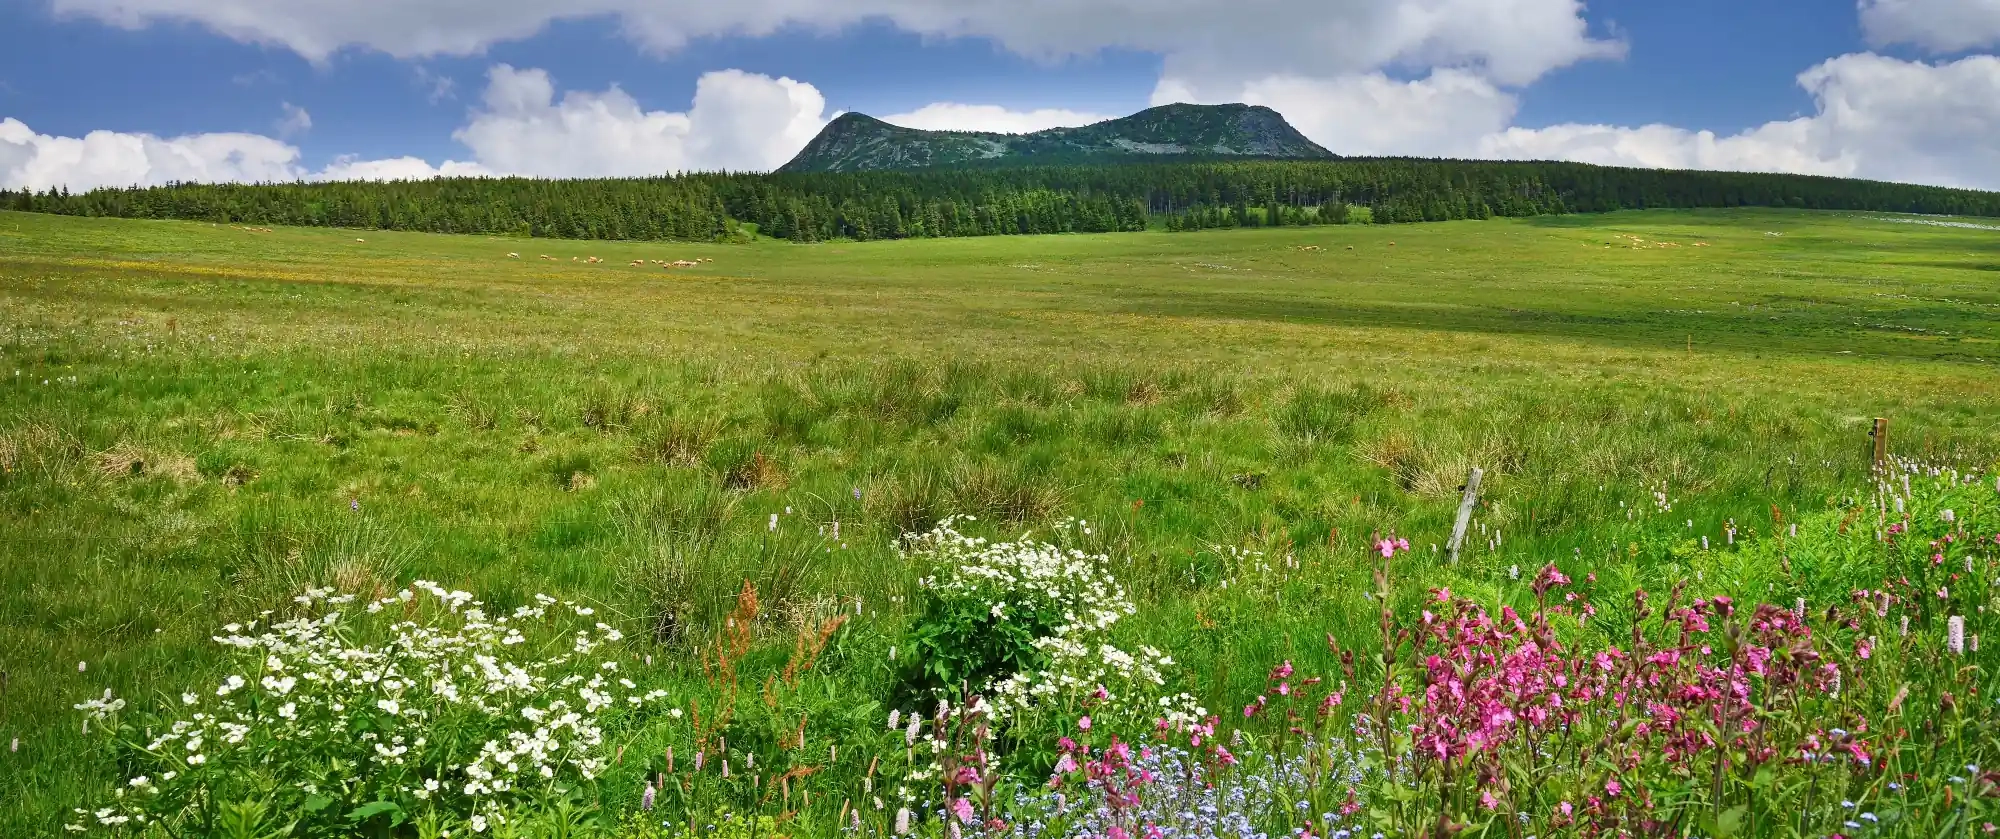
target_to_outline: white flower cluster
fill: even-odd
[[[1118,621],[1137,609],[1110,571],[1110,558],[1032,540],[1026,535],[1015,541],[998,543],[959,533],[954,526],[968,517],[947,519],[928,533],[904,539],[905,558],[930,562],[938,570],[922,583],[943,599],[972,599],[1000,620],[1053,616],[1052,629],[1032,643],[1047,656],[1047,664],[1038,670],[1012,674],[984,687],[993,720],[1005,720],[1035,708],[1085,710],[1100,714],[1123,711],[1177,723],[1193,723],[1207,715],[1187,695],[1164,696],[1165,674],[1174,661],[1156,649],[1141,645],[1135,655],[1109,642],[1110,631]],[[1085,522],[1072,525],[1087,533]]]
[[[954,528],[958,522],[975,520],[970,516],[948,518],[928,533],[904,538],[904,558],[926,560],[939,570],[920,583],[944,598],[968,598],[983,601],[995,618],[1031,614],[1060,616],[1055,636],[1104,631],[1135,610],[1122,587],[1107,572],[1108,558],[1026,539],[1001,543],[961,534]]]
[[[110,809],[83,811],[76,831],[159,818],[215,797],[221,784],[251,784],[261,776],[307,799],[421,802],[481,827],[556,781],[591,780],[605,769],[603,728],[607,713],[659,704],[665,691],[640,692],[629,679],[618,678],[616,661],[591,661],[588,655],[623,636],[605,623],[571,631],[547,615],[557,605],[577,617],[589,617],[590,608],[541,595],[506,616],[488,616],[470,594],[420,580],[393,595],[350,611],[356,597],[313,588],[295,600],[315,615],[268,624],[228,625],[214,640],[229,650],[238,668],[211,691],[184,693],[180,702],[193,711],[132,743],[154,776],[133,778]],[[76,706],[101,723],[125,704],[107,695]],[[356,612],[377,615],[392,609],[404,619],[384,626]]]

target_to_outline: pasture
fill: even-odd
[[[79,728],[75,706],[110,689],[134,707],[172,712],[180,694],[224,674],[218,626],[296,610],[295,595],[318,585],[378,598],[421,578],[510,610],[542,592],[588,605],[626,636],[613,647],[631,679],[680,697],[737,698],[702,667],[748,581],[762,600],[743,668],[768,701],[787,649],[842,613],[808,698],[822,768],[786,782],[783,823],[808,836],[847,826],[848,800],[863,801],[860,744],[891,708],[915,708],[904,671],[933,571],[894,545],[955,515],[977,516],[967,531],[1006,540],[1080,518],[1076,545],[1105,556],[1137,608],[1116,637],[1172,655],[1172,689],[1221,710],[1258,695],[1280,660],[1324,672],[1340,665],[1322,638],[1378,651],[1377,540],[1392,533],[1412,544],[1391,580],[1396,608],[1413,613],[1436,587],[1489,603],[1523,603],[1533,571],[1553,562],[1616,602],[1638,587],[1783,603],[1868,586],[1830,570],[1820,579],[1752,550],[1793,522],[1853,507],[1873,491],[1868,433],[1873,417],[1890,417],[1893,452],[1970,473],[2000,465],[2000,230],[1891,221],[1880,214],[1747,210],[1653,212],[1408,225],[795,244],[606,243],[0,214],[0,730],[1,836],[51,835],[130,770]],[[595,802],[629,812],[671,734],[633,724]],[[1456,566],[1441,557],[1469,467],[1487,473],[1469,547]],[[1998,673],[1990,648],[1974,680]]]

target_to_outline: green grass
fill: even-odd
[[[1272,658],[1309,655],[1326,631],[1367,635],[1367,539],[1392,528],[1423,550],[1444,540],[1467,467],[1488,469],[1482,521],[1505,539],[1423,580],[1477,589],[1517,562],[1606,554],[1661,483],[1699,534],[1825,504],[1866,482],[1869,418],[1891,416],[1897,451],[1988,466],[2000,460],[2000,231],[1886,223],[1869,215],[1716,210],[1413,225],[790,245],[598,243],[0,215],[0,670],[0,739],[21,738],[20,752],[0,755],[0,835],[46,835],[114,770],[80,757],[72,704],[110,687],[146,703],[212,676],[212,628],[275,607],[308,583],[368,589],[424,577],[510,605],[541,591],[594,600],[660,652],[660,678],[685,675],[687,638],[707,637],[747,577],[781,616],[831,596],[862,597],[892,634],[912,584],[888,544],[951,513],[975,513],[1006,534],[1075,516],[1091,520],[1143,604],[1135,629],[1185,662],[1209,697],[1255,690]],[[1229,545],[1294,554],[1308,571],[1276,586],[1224,589]],[[638,259],[714,259],[695,269],[628,268]],[[839,520],[845,547],[824,551],[816,527]],[[887,700],[883,685],[856,677],[853,700]],[[791,510],[775,538],[767,516]]]

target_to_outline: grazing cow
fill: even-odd
[[[518,259],[520,254],[511,252],[507,254],[507,258],[514,259]]]
[[[361,238],[356,238],[354,242],[361,243],[365,242],[365,239]]]

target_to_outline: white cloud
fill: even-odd
[[[1006,0],[632,0],[126,0],[52,0],[56,11],[136,28],[158,21],[192,21],[235,39],[283,46],[317,62],[344,48],[377,49],[399,57],[477,54],[492,44],[532,36],[557,19],[615,17],[632,39],[653,50],[673,50],[698,37],[767,35],[789,25],[832,30],[865,21],[881,21],[923,36],[991,38],[1015,53],[1052,59],[1114,48],[1159,53],[1170,76],[1249,79],[1280,73],[1331,77],[1394,65],[1472,67],[1504,84],[1524,84],[1553,69],[1583,60],[1621,55],[1624,45],[1590,36],[1581,0]]]
[[[0,120],[0,188],[44,190],[60,186],[76,192],[101,187],[153,186],[173,182],[288,182],[304,180],[388,180],[497,174],[476,163],[447,161],[437,167],[415,157],[375,160],[341,157],[316,172],[301,165],[299,149],[278,139],[245,133],[212,133],[166,138],[145,134],[93,131],[81,138],[41,135],[14,118]]]
[[[2000,188],[2000,104],[2000,57],[1977,56],[1940,64],[1905,61],[1862,52],[1835,58],[1799,74],[1798,82],[1816,98],[1815,115],[1764,125],[1727,137],[1658,125],[1635,128],[1570,124],[1538,129],[1513,128],[1481,139],[1476,150],[1481,157],[1556,158],[1617,165],[1774,171],[1835,175],[1987,189]]]
[[[280,104],[285,115],[276,124],[277,135],[281,137],[289,137],[304,133],[312,127],[312,120],[310,115],[304,108],[296,106],[289,102],[284,102]]]
[[[1466,71],[1439,69],[1423,79],[1401,82],[1376,72],[1323,79],[1278,75],[1230,86],[1195,85],[1181,79],[1163,78],[1152,95],[1153,105],[1181,102],[1237,102],[1267,106],[1279,112],[1306,136],[1337,154],[1360,156],[1464,156],[1482,136],[1508,127],[1518,107],[1517,98],[1482,78]]]
[[[481,104],[453,136],[472,152],[473,161],[448,161],[435,165],[415,157],[368,160],[346,155],[316,171],[302,166],[300,149],[282,140],[256,134],[212,133],[163,139],[152,135],[97,131],[80,138],[40,135],[13,118],[0,123],[0,187],[46,189],[60,184],[76,191],[105,186],[155,185],[173,181],[230,182],[363,179],[378,180],[487,175],[570,177],[653,175],[692,170],[769,170],[783,163],[807,143],[826,122],[824,97],[810,84],[729,70],[705,74],[698,81],[692,107],[686,112],[647,111],[617,86],[601,92],[567,92],[557,99],[554,81],[542,70],[495,65]],[[306,111],[286,103],[286,116],[277,129],[281,138],[312,126]]]
[[[1030,133],[1050,128],[1083,126],[1113,118],[1105,115],[1061,109],[1038,109],[1027,111],[1013,111],[1000,106],[942,102],[933,103],[912,111],[881,117],[883,121],[902,127],[929,130],[990,132],[1016,134]]]
[[[1821,158],[1811,137],[1813,120],[1801,119],[1788,122],[1776,122],[1732,136],[1719,136],[1709,131],[1694,131],[1658,124],[1633,128],[1603,125],[1563,124],[1540,129],[1512,128],[1481,138],[1473,155],[1481,158],[1563,160],[1628,167],[1784,172],[1844,176],[1856,174],[1859,161],[1850,153]]]
[[[422,180],[440,177],[479,177],[499,174],[480,164],[448,160],[436,167],[422,159],[410,156],[389,159],[363,160],[343,155],[309,178],[316,180],[342,181],[357,180]]]
[[[1175,101],[1260,103],[1279,111],[1308,137],[1338,154],[1570,160],[1620,166],[1783,172],[1843,176],[1992,189],[2000,187],[2000,60],[1976,55],[1948,63],[1905,61],[1866,52],[1833,58],[1798,75],[1798,83],[1816,99],[1815,114],[1726,135],[1662,125],[1561,124],[1540,128],[1513,127],[1517,96],[1470,72],[1438,69],[1422,80],[1399,81],[1375,72],[1319,79],[1279,75],[1239,84],[1195,84],[1164,77],[1152,94],[1155,105]]]
[[[1880,47],[1895,44],[1909,44],[1937,53],[1953,53],[2000,44],[2000,0],[1858,0],[1858,10],[1863,31],[1870,44]]]
[[[498,65],[491,69],[482,108],[453,136],[471,150],[478,161],[494,170],[514,174],[557,177],[641,175],[691,170],[761,170],[775,168],[803,147],[826,122],[824,98],[811,84],[730,70],[704,74],[698,81],[692,108],[686,112],[647,111],[616,85],[601,93],[571,91],[556,100],[554,83],[545,71]]]
[[[238,133],[211,133],[170,138],[96,130],[80,138],[39,135],[15,118],[0,119],[0,187],[39,189],[64,186],[76,191],[102,186],[155,185],[172,181],[260,181],[291,180],[297,177],[299,150],[285,143],[262,135]]]

